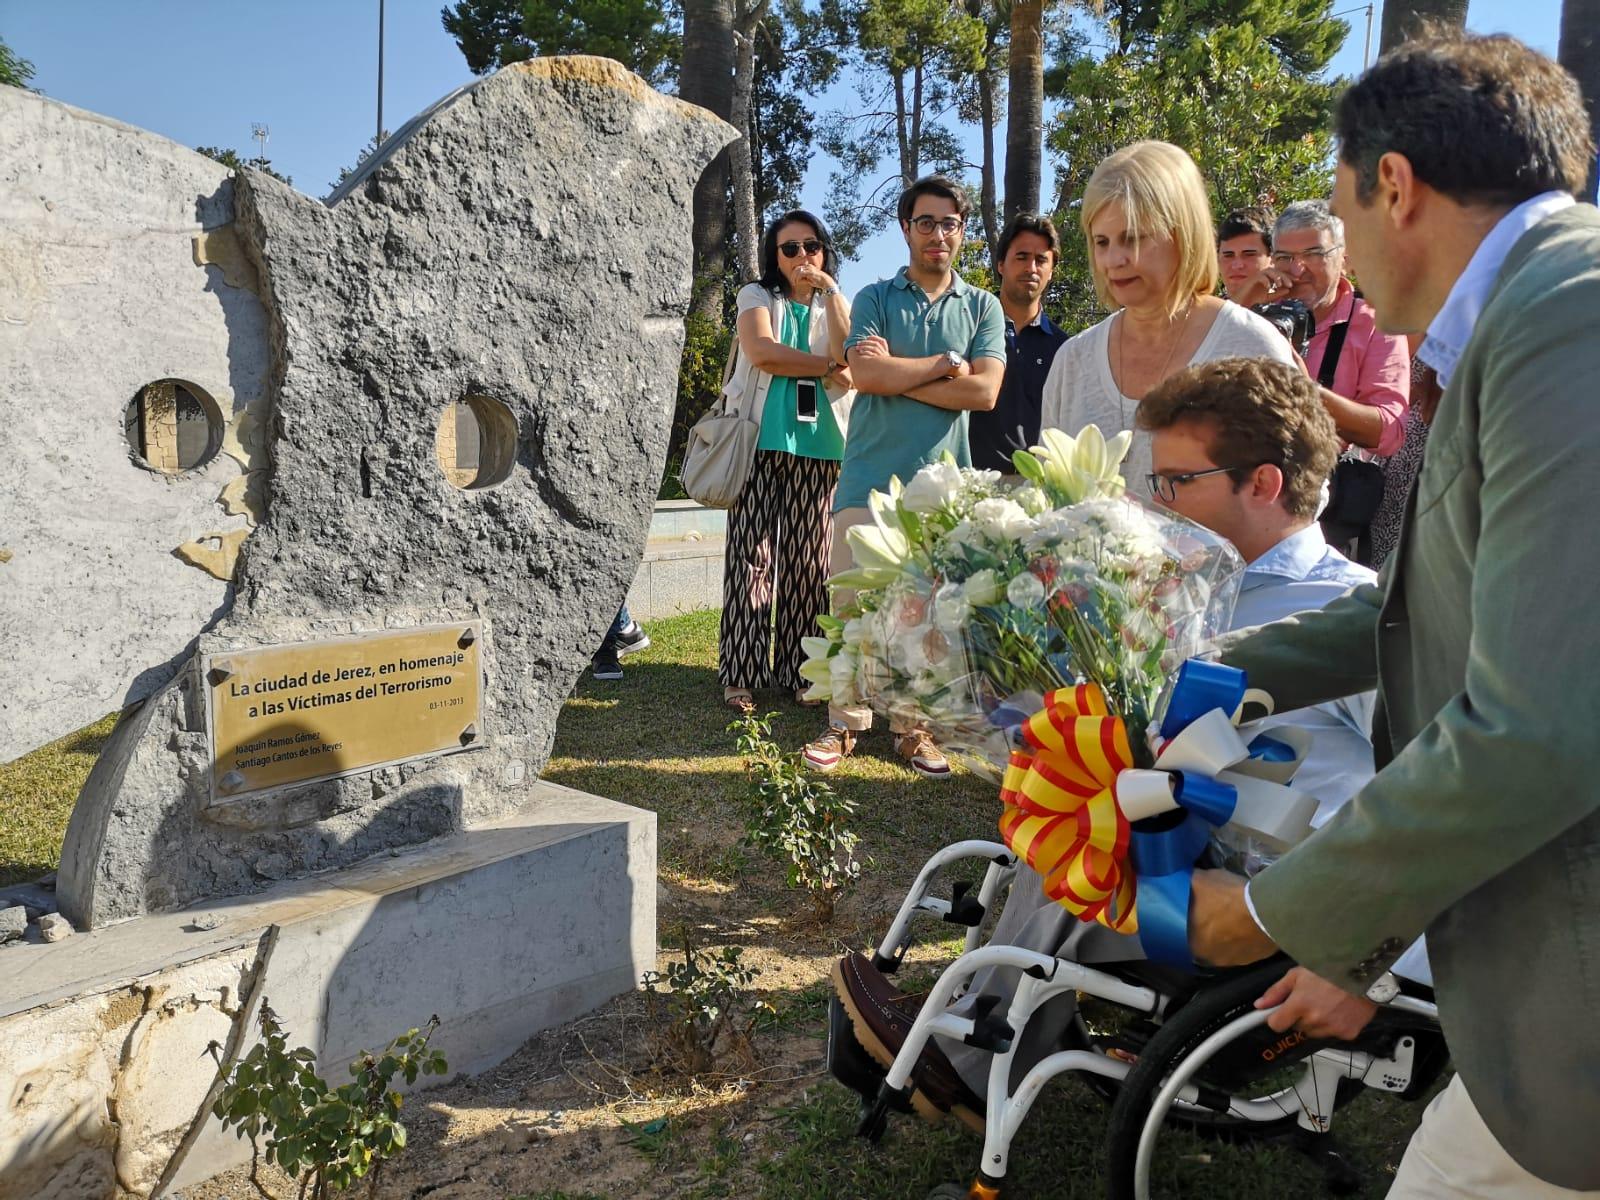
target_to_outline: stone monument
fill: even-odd
[[[733,131],[701,110],[658,94],[608,59],[567,58],[520,63],[450,95],[397,132],[324,204],[253,170],[237,173],[162,139],[27,92],[0,87],[0,412],[12,451],[0,494],[0,761],[125,707],[70,820],[58,885],[63,912],[90,935],[0,954],[0,1046],[0,1094],[29,1096],[0,1140],[0,1160],[23,1163],[0,1196],[103,1195],[110,1183],[146,1188],[200,1095],[191,1075],[141,1093],[130,1045],[156,1045],[173,1061],[226,1023],[262,928],[282,929],[266,989],[293,1029],[335,1060],[439,1011],[453,1067],[487,1066],[539,1026],[594,1006],[654,962],[654,824],[650,815],[539,782],[561,705],[615,613],[638,563],[663,465],[691,278],[689,203],[697,177]],[[121,1028],[133,1024],[116,1054],[86,1032]],[[421,939],[438,950],[419,973],[404,949]]]

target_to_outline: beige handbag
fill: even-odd
[[[761,425],[744,412],[746,397],[738,387],[730,396],[729,380],[735,373],[738,355],[738,342],[735,336],[724,371],[722,392],[717,402],[690,430],[680,472],[683,489],[694,500],[709,507],[727,509],[735,504],[752,471]]]

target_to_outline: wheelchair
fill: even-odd
[[[1012,1142],[1046,1082],[1070,1071],[1111,1107],[1104,1176],[1111,1200],[1148,1199],[1153,1179],[1163,1195],[1211,1195],[1189,1154],[1175,1165],[1156,1159],[1161,1129],[1172,1124],[1232,1143],[1286,1137],[1319,1162],[1334,1193],[1354,1190],[1361,1182],[1328,1138],[1335,1112],[1368,1087],[1416,1100],[1430,1089],[1449,1061],[1430,990],[1389,975],[1382,983],[1392,996],[1356,1041],[1339,1042],[1271,1032],[1253,1002],[1292,965],[1282,957],[1238,969],[1190,974],[1143,960],[1085,964],[1015,946],[982,944],[989,919],[1020,869],[1014,852],[998,842],[964,841],[939,850],[925,863],[871,960],[884,975],[896,973],[912,943],[914,924],[927,918],[966,927],[963,951],[936,980],[887,1073],[863,1048],[837,995],[830,1001],[826,1059],[831,1074],[862,1096],[858,1134],[875,1142],[885,1133],[891,1112],[911,1112],[911,1072],[930,1036],[974,1047],[990,1055],[982,1157],[970,1185],[942,1184],[927,1200],[999,1200]],[[1079,994],[1078,1011],[1055,1048],[1017,1080],[1013,1069],[1022,1031],[1042,1004],[1069,991]],[[975,974],[998,966],[1021,972],[1009,1009],[1001,1015],[994,995],[966,996]],[[976,893],[966,881],[955,881],[946,898],[934,893],[950,866],[972,860],[988,863]],[[1112,1029],[1095,1031],[1083,1017],[1085,1001],[1113,1015]]]

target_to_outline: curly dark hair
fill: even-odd
[[[1282,504],[1291,516],[1309,518],[1316,514],[1322,487],[1337,459],[1340,445],[1335,425],[1321,401],[1318,385],[1296,367],[1267,359],[1226,358],[1188,368],[1163,380],[1140,401],[1135,416],[1139,428],[1154,432],[1187,420],[1205,421],[1210,433],[1209,456],[1217,463],[1251,464],[1228,471],[1237,490],[1257,465],[1274,465],[1284,474]]]
[[[1431,29],[1383,56],[1341,96],[1333,122],[1341,161],[1355,173],[1357,196],[1365,204],[1376,188],[1378,164],[1384,154],[1392,152],[1405,156],[1417,178],[1457,203],[1512,206],[1550,190],[1582,191],[1596,150],[1577,80],[1557,63],[1507,35],[1472,35]]]
[[[779,268],[778,261],[777,231],[790,222],[797,222],[809,225],[815,232],[817,239],[823,243],[823,271],[837,281],[839,277],[838,255],[830,233],[822,220],[806,210],[795,209],[783,213],[767,225],[760,244],[760,275],[758,281],[762,286],[788,296],[789,284]]]

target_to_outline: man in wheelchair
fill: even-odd
[[[1234,616],[1235,627],[1249,627],[1322,606],[1359,584],[1372,583],[1375,574],[1327,546],[1315,517],[1324,481],[1338,456],[1339,441],[1313,381],[1294,368],[1266,360],[1228,358],[1189,369],[1168,379],[1141,400],[1136,420],[1153,435],[1153,471],[1144,483],[1152,499],[1230,539],[1248,564]],[[1136,939],[1078,919],[1044,894],[1042,879],[1021,863],[990,942],[1113,969],[1170,996],[1195,986],[1192,978],[1145,961]],[[1373,775],[1371,693],[1262,719],[1248,727],[1249,734],[1290,723],[1313,734],[1312,748],[1292,784],[1319,799],[1314,825],[1322,824]],[[921,997],[906,996],[863,954],[849,954],[834,966],[834,986],[859,1044],[885,1069],[893,1063],[921,1006]],[[913,1107],[928,1118],[950,1113],[981,1130],[992,1054],[988,1048],[929,1039],[912,1073]],[[1013,1090],[1044,1057],[1069,1044],[1078,1015],[1077,995],[1069,989],[1043,1002],[1018,1033],[1009,1082]],[[1019,967],[982,969],[950,1012],[982,1014],[991,1025],[1008,1014],[1022,974]],[[1395,967],[1396,973],[1428,983],[1425,953],[1419,941]],[[1251,847],[1218,847],[1224,863],[1249,870]]]

